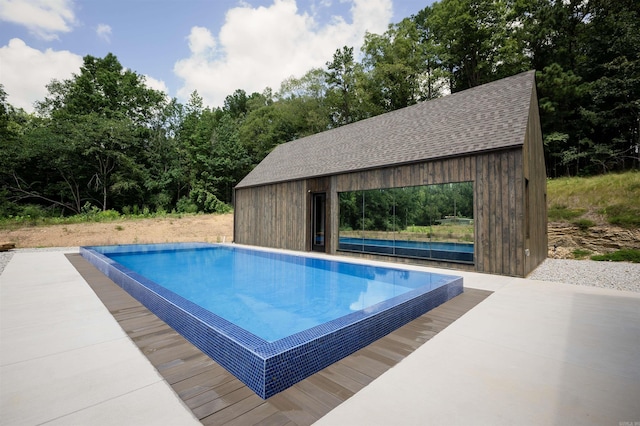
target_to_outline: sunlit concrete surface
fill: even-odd
[[[120,425],[126,424],[147,425],[179,425],[200,424],[151,364],[120,327],[95,294],[60,251],[16,252],[0,277],[0,423],[8,425],[63,424]]]
[[[465,273],[465,287],[493,288],[495,293],[365,388],[321,419],[317,425],[515,425],[640,425],[640,293],[502,277]]]

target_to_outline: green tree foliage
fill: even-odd
[[[339,49],[334,53],[332,61],[326,63],[327,69],[324,73],[327,85],[326,96],[332,127],[339,127],[369,117],[376,108],[371,102],[373,98],[365,91],[367,82],[362,65],[355,62],[352,47],[344,46],[341,50]]]
[[[480,0],[443,0],[433,4],[431,13],[426,16],[425,26],[431,29],[435,47],[443,68],[449,75],[451,92],[455,92],[476,86],[527,70],[531,66],[519,40],[510,36],[519,23],[519,17],[512,13],[512,6],[509,0],[484,1]]]
[[[324,71],[320,69],[312,69],[300,78],[291,77],[283,82],[276,96],[279,104],[283,105],[293,123],[294,131],[294,138],[303,137],[326,130],[331,126],[330,117],[330,111],[331,107],[328,95],[329,88]]]
[[[545,143],[548,172],[549,176],[589,174],[639,167],[640,72],[640,5],[634,1],[619,1],[595,0],[587,2],[577,1],[549,1],[539,0],[519,3],[527,18],[520,34],[533,54],[532,63],[538,70],[538,85],[542,126]]]
[[[391,111],[414,104],[421,98],[421,78],[425,61],[423,50],[419,48],[420,36],[414,21],[408,18],[395,25],[390,25],[388,30],[382,35],[367,33],[363,49],[364,55],[363,63],[369,75],[368,90],[376,106],[383,112]]]
[[[38,190],[29,189],[31,196],[45,200],[59,198],[58,204],[78,213],[82,202],[87,200],[105,210],[117,204],[142,199],[140,162],[142,154],[150,139],[149,122],[162,107],[164,95],[145,86],[143,77],[130,70],[125,70],[114,55],[108,54],[104,59],[85,56],[80,73],[65,81],[54,81],[48,86],[49,94],[37,107],[43,119],[42,125],[35,129],[33,136],[44,131],[44,137],[27,137],[34,145],[41,145],[43,151],[58,153],[67,162],[54,161],[59,183],[64,181],[69,192],[48,193],[58,185],[48,185]]]

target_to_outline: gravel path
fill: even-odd
[[[4,269],[9,262],[13,256],[13,252],[8,251],[6,252],[0,252],[0,275],[1,275]]]
[[[636,263],[598,261],[584,260],[550,259],[546,259],[539,267],[530,274],[528,278],[536,280],[560,282],[569,284],[589,286],[636,292],[640,292],[640,264]]]
[[[559,282],[570,284],[608,288],[627,291],[640,292],[640,264],[617,262],[600,262],[584,260],[547,259],[527,278],[537,280]],[[47,248],[45,249],[21,249],[8,252],[0,252],[0,275],[15,252],[37,251],[58,251],[75,252],[78,248]]]

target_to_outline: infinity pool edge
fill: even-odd
[[[380,303],[370,312],[359,311],[274,342],[268,342],[204,309],[121,265],[90,247],[80,247],[80,254],[99,270],[202,351],[237,377],[263,399],[268,398],[373,342],[463,292],[463,277],[447,275],[451,281],[433,290],[424,292],[418,289]],[[197,243],[197,247],[213,247],[217,244]],[[331,261],[349,263],[346,259],[331,259]],[[389,265],[390,269],[404,269]]]

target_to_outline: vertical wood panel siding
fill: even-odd
[[[527,204],[529,208],[529,238],[525,241],[525,245],[529,250],[529,256],[525,257],[523,275],[527,275],[534,269],[547,257],[548,251],[546,186],[546,171],[544,159],[542,136],[536,91],[534,84],[531,99],[527,130],[524,146],[524,177],[529,180],[529,199]]]
[[[522,174],[522,150],[516,149],[483,154],[475,157],[476,167],[476,175],[474,188],[475,202],[475,242],[476,270],[480,272],[519,276],[524,274],[522,263],[523,248],[522,244],[523,226],[523,220],[522,213],[517,210],[523,195]]]
[[[234,219],[234,241],[241,244],[255,245],[267,247],[304,251],[307,244],[307,190],[305,181],[294,181],[277,184],[246,188],[236,189],[235,196]]]

